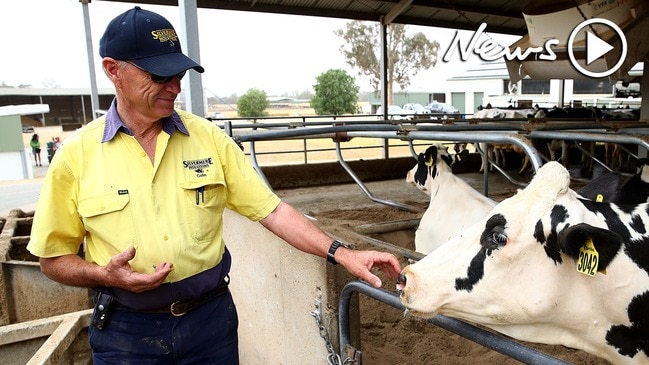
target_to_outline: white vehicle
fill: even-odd
[[[410,110],[405,110],[397,105],[388,105],[388,119],[393,120],[408,120],[412,119],[414,112]],[[377,108],[377,114],[379,114],[378,118],[383,119],[382,113],[383,115],[382,107]]]
[[[225,118],[225,116],[222,112],[218,111],[214,111],[209,115],[209,119],[221,119]]]
[[[408,103],[403,105],[402,109],[406,110],[411,111],[415,114],[429,114],[430,112],[429,110],[425,108],[422,104],[414,103]]]

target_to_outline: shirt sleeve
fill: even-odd
[[[252,165],[248,158],[234,141],[223,132],[221,142],[223,147],[219,149],[221,155],[228,193],[226,206],[231,209],[245,216],[254,221],[258,221],[268,216],[280,204],[280,198],[266,185]]]
[[[34,255],[40,257],[55,257],[70,254],[78,254],[85,232],[81,219],[77,213],[76,200],[77,191],[75,178],[65,159],[66,149],[62,147],[57,150],[57,156],[53,159],[43,183],[34,216],[30,238],[27,248]]]

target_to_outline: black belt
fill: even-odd
[[[139,310],[132,309],[121,305],[117,303],[116,308],[123,308],[133,312],[150,313],[168,313],[174,316],[182,316],[188,312],[197,308],[209,301],[224,294],[228,291],[229,277],[226,276],[222,284],[215,288],[204,293],[200,296],[196,298],[187,300],[176,301],[166,306],[158,308]]]

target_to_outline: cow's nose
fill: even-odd
[[[406,277],[406,275],[402,273],[399,274],[401,275],[399,275],[396,283],[405,285],[407,280]]]
[[[402,272],[397,279],[396,284],[396,288],[399,295],[400,297],[402,294],[406,284],[406,274],[405,276]]]

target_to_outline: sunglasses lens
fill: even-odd
[[[173,79],[174,78],[178,78],[178,80],[181,80],[185,75],[186,71],[183,71],[176,75],[172,76],[162,76],[154,74],[151,74],[151,80],[156,83],[162,84],[167,83]]]
[[[174,77],[172,76],[162,76],[154,74],[151,74],[151,80],[156,83],[163,84],[169,82]]]

